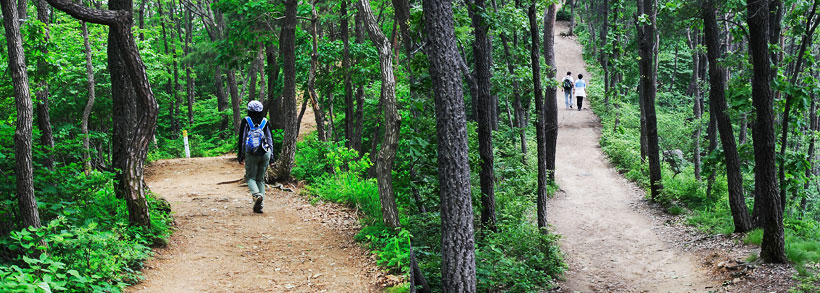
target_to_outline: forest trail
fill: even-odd
[[[127,289],[130,292],[327,292],[373,292],[378,290],[378,270],[369,253],[352,239],[359,229],[358,221],[351,211],[340,211],[340,206],[320,204],[313,206],[296,194],[268,187],[263,215],[252,213],[252,203],[246,186],[235,183],[221,185],[216,183],[234,180],[244,177],[244,169],[236,161],[232,154],[220,157],[164,160],[152,163],[147,169],[145,179],[152,190],[170,202],[177,227],[166,248],[155,249],[155,256],[147,262],[144,271],[145,280]],[[301,131],[309,131],[316,126],[311,113],[306,113]]]
[[[600,124],[585,100],[583,110],[565,109],[563,93],[559,88],[558,97],[558,116],[559,132],[556,156],[556,179],[563,192],[559,192],[550,202],[548,217],[553,229],[562,236],[560,244],[567,257],[569,268],[558,292],[704,292],[719,289],[720,283],[709,278],[707,272],[701,269],[694,257],[680,251],[662,239],[655,231],[660,223],[656,223],[636,209],[645,194],[628,182],[611,167],[599,146]],[[558,79],[563,78],[569,70],[576,80],[578,72],[584,74],[588,84],[602,83],[602,80],[588,80],[582,55],[582,48],[574,38],[561,37],[559,33],[568,31],[568,23],[556,22],[555,47]]]

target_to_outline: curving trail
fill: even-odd
[[[360,228],[354,212],[336,205],[312,205],[296,194],[268,188],[263,215],[251,213],[252,202],[245,184],[216,184],[244,177],[244,170],[231,155],[211,158],[174,159],[155,162],[147,168],[145,180],[154,192],[166,199],[170,204],[175,218],[177,230],[170,239],[168,247],[154,250],[155,256],[148,261],[144,270],[145,280],[125,290],[131,292],[374,292],[380,291],[382,277],[369,252],[353,241],[353,237]],[[306,113],[302,131],[309,131],[316,126],[311,113]]]
[[[567,257],[569,267],[565,281],[559,284],[558,292],[704,292],[718,288],[720,283],[709,278],[709,274],[701,268],[693,257],[680,251],[659,237],[655,230],[660,225],[635,209],[645,194],[629,183],[611,167],[599,146],[600,126],[598,119],[591,111],[586,100],[582,112],[575,109],[565,110],[563,94],[559,89],[559,132],[556,159],[556,180],[563,191],[550,201],[549,212],[549,221],[556,232],[562,235],[560,244]],[[558,78],[563,78],[571,70],[575,79],[578,73],[583,73],[588,83],[602,83],[602,80],[588,80],[581,47],[574,38],[561,37],[558,33],[567,31],[568,23],[556,22],[555,48]]]

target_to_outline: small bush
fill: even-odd
[[[744,243],[749,244],[753,244],[760,245],[762,242],[763,234],[763,230],[761,229],[755,229],[751,231],[747,233],[747,234],[743,239]]]

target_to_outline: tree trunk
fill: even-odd
[[[271,129],[283,129],[282,125],[283,123],[280,115],[282,106],[281,91],[281,85],[279,82],[279,72],[280,70],[277,58],[278,54],[272,44],[267,44],[265,51],[268,67],[265,71],[268,76],[267,91],[267,100],[263,108],[263,116],[268,116],[271,123]]]
[[[295,0],[285,0],[285,17],[282,24],[279,43],[283,61],[284,86],[282,99],[283,105],[281,114],[285,122],[285,126],[282,149],[272,168],[269,169],[267,176],[267,181],[289,180],[291,176],[294,160],[296,141],[298,134],[298,123],[296,115],[295,78],[295,41],[296,11],[298,2]]]
[[[808,149],[807,159],[809,162],[810,167],[805,170],[806,180],[803,187],[804,193],[800,201],[800,218],[802,219],[806,214],[806,208],[808,193],[810,186],[812,172],[815,167],[816,162],[815,157],[815,146],[816,140],[815,136],[818,129],[818,123],[816,99],[812,97],[809,116],[810,124],[810,128],[809,135],[810,139]]]
[[[687,31],[687,36],[689,43],[689,47],[692,52],[692,74],[686,94],[693,98],[693,114],[695,118],[696,127],[693,136],[693,152],[694,176],[699,181],[702,179],[701,174],[701,139],[702,131],[701,122],[703,110],[700,106],[701,104],[698,86],[698,76],[699,60],[697,51],[698,41],[697,36],[693,38],[689,29]]]
[[[546,164],[549,180],[555,182],[555,162],[558,132],[557,110],[557,88],[554,86],[547,85],[545,90],[544,113],[544,135]],[[557,4],[550,4],[544,14],[544,44],[543,48],[546,64],[546,80],[553,81],[556,79],[556,70],[554,44],[554,31],[557,8]],[[547,233],[547,194],[539,192],[537,200],[537,219],[538,225],[543,233]]]
[[[401,119],[397,111],[397,104],[395,92],[395,79],[393,73],[392,50],[389,42],[377,24],[370,7],[369,1],[360,0],[357,7],[363,12],[363,23],[372,41],[377,48],[380,60],[380,68],[382,81],[381,92],[381,104],[384,115],[384,136],[376,162],[376,171],[384,223],[391,227],[399,226],[398,212],[393,187],[392,171],[397,149]]]
[[[570,11],[570,23],[569,28],[568,35],[572,36],[574,35],[575,17],[575,12],[576,0],[567,0],[569,1]]]
[[[15,160],[16,189],[22,227],[32,227],[37,228],[41,226],[33,185],[32,141],[32,131],[33,109],[30,93],[28,77],[18,17],[18,12],[14,8],[14,0],[0,0],[5,31],[6,41],[8,48],[9,69],[12,79],[17,116],[16,127],[14,136]]]
[[[329,137],[325,130],[325,122],[323,110],[319,103],[317,94],[315,88],[315,80],[318,63],[318,45],[316,24],[318,20],[318,16],[315,7],[315,0],[312,4],[311,33],[312,39],[312,49],[308,83],[308,88],[311,104],[314,110],[314,117],[315,115],[317,134],[320,141],[327,141]]]
[[[638,32],[640,43],[639,49],[640,57],[639,67],[640,71],[641,97],[644,105],[646,120],[647,154],[649,163],[650,175],[650,185],[651,197],[654,201],[662,189],[661,174],[661,169],[659,155],[658,133],[655,107],[656,85],[657,87],[654,61],[655,36],[656,25],[654,0],[638,0],[638,15],[644,14],[648,16],[649,24],[639,24]]]
[[[797,85],[799,75],[802,70],[803,61],[806,49],[809,44],[813,39],[814,32],[820,22],[820,20],[815,19],[817,5],[812,5],[812,8],[807,18],[806,31],[802,37],[798,54],[793,70],[791,71],[792,75],[788,83],[792,85]],[[782,119],[780,147],[780,154],[781,158],[785,158],[785,151],[788,143],[789,125],[793,95],[789,93],[785,99],[785,107]],[[786,203],[787,199],[786,192],[790,185],[786,184],[785,173],[785,163],[780,163],[778,172],[780,187],[781,210],[785,211]]]
[[[533,81],[533,89],[535,98],[536,116],[537,161],[538,176],[537,197],[540,206],[540,199],[547,197],[548,174],[547,173],[547,147],[545,125],[545,114],[543,96],[541,81],[541,72],[538,48],[540,47],[539,42],[539,35],[536,17],[536,4],[534,0],[528,8],[528,17],[530,26],[531,44],[530,50]],[[546,222],[542,220],[540,213],[538,215],[538,227],[542,229],[542,233],[546,233]]]
[[[707,0],[702,3],[702,18],[704,22],[704,38],[707,49],[707,54],[709,62],[710,90],[710,106],[715,115],[722,145],[724,150],[724,156],[726,168],[729,199],[729,203],[734,223],[734,233],[742,233],[748,231],[752,228],[751,221],[745,201],[742,179],[741,164],[733,132],[733,128],[728,112],[725,90],[725,72],[718,62],[722,54],[720,50],[718,26],[716,15],[716,8],[713,0]]]
[[[125,198],[129,214],[129,222],[134,226],[151,227],[149,211],[145,195],[145,189],[143,177],[143,164],[155,130],[158,110],[155,98],[148,80],[145,66],[141,58],[131,30],[133,25],[132,6],[131,0],[114,0],[109,2],[109,10],[90,9],[66,0],[47,0],[51,5],[81,20],[102,24],[109,25],[108,67],[111,75],[112,91],[113,116],[119,118],[114,121],[112,142],[116,184],[114,189],[117,196]]]
[[[192,66],[190,61],[185,62],[186,82],[187,103],[188,111],[188,125],[193,125],[194,121],[194,115],[193,106],[195,97],[195,87],[194,80],[192,74]],[[186,18],[185,23],[186,23],[185,46],[185,55],[188,56],[191,52],[191,47],[193,35],[192,16],[190,10],[185,11]]]
[[[88,87],[88,99],[83,112],[81,123],[81,131],[83,135],[83,143],[84,151],[83,155],[85,167],[85,172],[88,176],[92,169],[90,154],[90,139],[88,129],[88,123],[93,106],[96,98],[95,89],[95,80],[92,61],[92,53],[88,35],[88,31],[86,22],[82,21],[82,34],[84,42],[86,63],[86,72]]]
[[[470,187],[470,174],[465,111],[463,103],[462,83],[459,73],[459,55],[457,50],[451,2],[440,0],[423,0],[424,23],[428,40],[428,52],[429,68],[435,100],[438,143],[438,173],[440,188],[442,228],[442,292],[476,292],[476,275],[474,245],[473,214]]]
[[[349,33],[349,17],[347,7],[348,0],[341,0],[340,17],[340,24],[341,36],[343,43],[343,53],[342,68],[344,77],[344,85],[345,117],[345,146],[349,148],[353,148],[353,136],[354,132],[353,128],[355,124],[355,112],[353,96],[353,89],[350,70],[350,56]]]
[[[241,97],[239,94],[236,79],[235,71],[231,69],[226,73],[230,97],[231,95],[231,104],[233,115],[233,125],[234,133],[238,133],[242,117],[241,106]]]
[[[753,67],[752,88],[753,104],[756,110],[757,117],[753,130],[754,138],[753,142],[755,157],[755,191],[761,199],[754,204],[760,208],[760,220],[764,231],[760,255],[764,262],[786,263],[787,259],[785,255],[783,217],[778,190],[778,185],[775,166],[775,146],[773,100],[770,84],[772,80],[768,53],[767,26],[769,19],[769,14],[760,12],[765,11],[769,4],[768,0],[747,2],[747,19],[749,31],[749,48]]]
[[[489,21],[484,18],[485,0],[474,0],[470,15],[475,36],[474,46],[475,72],[475,78],[477,86],[477,97],[473,100],[478,102],[477,111],[480,166],[480,183],[482,208],[481,213],[481,222],[484,227],[496,232],[495,196],[494,189],[494,162],[492,140],[492,113],[491,80],[492,76],[491,67],[491,57],[492,51],[488,35]]]
[[[215,65],[214,70],[215,87],[217,100],[217,106],[219,112],[225,112],[228,108],[228,99],[226,95],[223,82],[222,69],[220,65]],[[220,126],[220,130],[224,131],[224,130],[228,129],[229,118],[227,114],[222,114],[222,117]]]
[[[54,147],[54,140],[49,111],[49,86],[46,75],[48,74],[46,64],[41,60],[37,60],[37,70],[41,73],[35,76],[34,81],[37,83],[35,95],[37,98],[37,119],[38,127],[41,132],[40,142],[44,149],[46,156],[44,163],[46,169],[53,170],[54,164],[54,156],[52,152]],[[44,41],[48,42],[50,38],[49,26],[50,20],[47,3],[43,0],[35,0],[37,11],[37,19],[45,25],[45,32]],[[41,53],[47,55],[49,50],[45,46]]]

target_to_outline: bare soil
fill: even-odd
[[[244,178],[244,168],[236,162],[234,154],[220,157],[164,160],[153,163],[146,170],[146,180],[151,190],[169,202],[174,216],[176,229],[165,248],[154,249],[155,256],[147,262],[144,271],[145,280],[128,288],[129,292],[360,292],[376,292],[399,281],[397,277],[386,274],[379,270],[371,254],[352,239],[361,228],[355,211],[339,205],[322,203],[313,205],[297,194],[268,187],[263,215],[252,213],[252,201],[246,185],[238,183],[222,184],[217,183]],[[315,121],[310,108],[303,119],[300,136],[315,129]]]
[[[577,108],[565,109],[563,93],[559,89],[558,110],[559,133],[556,158],[556,179],[562,190],[550,201],[549,220],[555,232],[561,234],[560,244],[567,257],[569,269],[557,292],[703,292],[717,289],[720,285],[693,255],[684,252],[664,240],[656,231],[660,225],[635,209],[643,201],[644,193],[628,182],[611,167],[599,147],[600,127],[597,116],[590,111],[587,100],[580,112]],[[558,78],[563,78],[569,70],[575,79],[579,73],[585,75],[588,84],[601,83],[603,80],[590,80],[585,70],[581,47],[574,38],[562,37],[558,33],[567,31],[567,24],[559,21],[556,25],[555,48]]]
[[[587,100],[582,111],[565,109],[563,93],[559,89],[559,133],[556,163],[556,179],[562,189],[550,203],[549,220],[556,232],[562,235],[560,244],[567,257],[569,269],[555,292],[786,292],[797,283],[792,277],[797,271],[789,264],[762,264],[758,261],[748,263],[749,256],[758,254],[759,246],[743,244],[743,235],[707,235],[685,224],[685,215],[675,216],[664,213],[663,208],[647,200],[645,192],[619,175],[609,164],[598,144],[601,126],[597,117],[590,111]],[[556,26],[555,47],[558,78],[563,78],[567,71],[572,71],[575,79],[578,73],[584,74],[588,84],[602,83],[602,80],[590,80],[585,70],[581,47],[573,37],[562,37],[559,33],[569,31],[567,22],[557,22]]]

